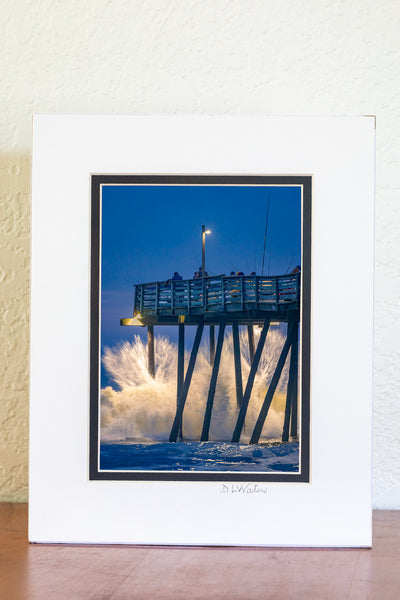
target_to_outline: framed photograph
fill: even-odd
[[[374,117],[264,117],[40,115],[33,122],[30,469],[29,538],[31,542],[193,545],[294,546],[371,546],[371,455],[374,173]]]
[[[133,479],[225,481],[309,481],[311,218],[311,176],[178,176],[96,175],[91,178],[92,200],[91,423],[91,479]]]

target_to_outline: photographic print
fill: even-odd
[[[39,115],[33,119],[30,469],[29,538],[31,542],[60,543],[270,546],[371,546],[371,441],[373,333],[374,117],[343,117]],[[348,306],[357,306],[357,319],[352,319]],[[346,288],[334,283],[339,275]],[[193,519],[193,506],[202,507]]]
[[[249,481],[309,482],[310,388],[311,176],[101,175],[92,175],[90,440],[90,479]]]

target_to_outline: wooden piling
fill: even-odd
[[[235,376],[236,387],[237,407],[240,409],[243,399],[243,391],[242,378],[241,363],[240,342],[239,331],[239,327],[237,322],[233,322],[232,326],[233,342],[234,354]]]
[[[154,378],[155,376],[155,362],[154,339],[154,326],[149,324],[148,329],[148,370],[150,375]]]
[[[185,327],[184,323],[179,322],[178,327],[178,353],[177,376],[177,407],[178,407],[184,383],[184,354],[185,332]],[[183,434],[182,429],[182,422],[178,431],[178,438],[181,439]]]
[[[258,443],[269,409],[285,363],[292,341],[293,333],[293,326],[289,324],[288,329],[287,337],[275,370],[258,417],[254,430],[249,443],[254,444]]]
[[[297,347],[298,343],[298,324],[297,321],[291,323],[290,327],[291,329],[291,348],[289,372],[286,400],[284,424],[282,434],[282,441],[285,442],[289,440],[289,429],[291,426],[291,432],[293,429],[293,420],[295,417],[296,423],[296,427],[294,428],[297,436],[297,371],[298,351]],[[293,399],[295,394],[296,400],[296,410],[294,415],[293,411]]]
[[[169,440],[171,442],[176,442],[182,422],[183,413],[195,365],[198,351],[204,327],[204,321],[201,321],[197,327],[195,338],[189,362],[180,397],[170,435]]]
[[[270,319],[266,319],[262,330],[260,336],[256,351],[251,366],[242,403],[235,428],[232,438],[232,443],[236,443],[240,441],[241,434],[244,424],[248,406],[254,382],[255,377],[261,357],[270,323]]]
[[[254,330],[253,325],[247,325],[248,334],[249,350],[250,359],[250,363],[252,363],[254,359],[255,350],[254,337]]]
[[[214,325],[210,325],[209,337],[210,347],[210,365],[213,366],[215,358],[215,327]]]
[[[285,416],[283,421],[282,438],[282,442],[287,442],[289,439],[289,433],[290,419],[292,412],[292,405],[293,385],[293,381],[291,375],[291,370],[289,366],[289,376],[286,393]],[[290,354],[290,364],[292,361],[292,351]],[[293,346],[292,349],[293,352]]]
[[[201,441],[208,441],[211,418],[212,411],[219,369],[224,337],[225,327],[225,323],[221,321],[219,328],[216,352],[213,367],[208,396],[201,437]]]
[[[291,413],[292,403],[292,393],[293,383],[292,379],[290,375],[290,368],[289,370],[289,375],[287,387],[286,400],[285,406],[284,423],[282,433],[282,442],[288,441],[289,435],[289,430]],[[292,352],[291,355],[292,357]]]
[[[291,353],[293,361],[293,372],[292,379],[293,383],[292,392],[291,419],[291,429],[290,433],[292,437],[297,437],[298,433],[297,429],[298,411],[298,326],[299,324],[297,320],[294,326],[292,346]]]

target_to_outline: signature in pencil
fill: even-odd
[[[256,483],[250,483],[246,484],[222,484],[220,491],[221,494],[248,494],[248,495],[261,493],[266,494],[267,492],[267,488],[263,487]]]

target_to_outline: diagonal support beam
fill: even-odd
[[[216,352],[213,367],[208,396],[201,437],[201,441],[208,441],[211,418],[212,411],[218,375],[223,344],[225,328],[225,324],[223,321],[219,326]]]
[[[239,331],[239,327],[237,322],[233,322],[232,326],[233,342],[234,353],[235,375],[237,406],[240,409],[243,399],[243,387],[242,380],[241,363],[240,342]]]
[[[182,421],[183,413],[195,365],[198,351],[204,327],[204,320],[198,325],[192,350],[181,394],[177,404],[177,408],[169,439],[170,442],[176,442],[179,431],[182,425]]]
[[[291,323],[288,327],[288,334],[279,359],[264,400],[252,435],[249,443],[254,444],[258,443],[269,409],[285,363],[293,338],[293,326]]]
[[[254,382],[255,377],[261,357],[270,323],[268,318],[264,323],[263,329],[262,329],[256,351],[251,366],[242,403],[232,438],[232,443],[236,443],[240,441],[241,434],[244,424],[248,406]]]

